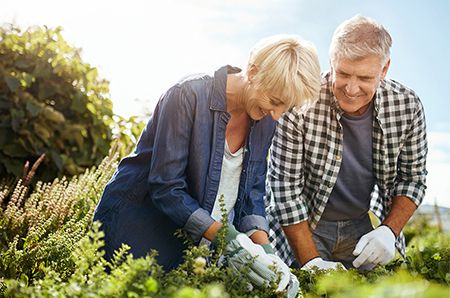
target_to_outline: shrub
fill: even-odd
[[[267,288],[252,288],[242,272],[238,273],[222,265],[220,254],[224,247],[223,234],[216,251],[212,251],[206,246],[190,246],[185,252],[183,264],[169,272],[164,272],[155,259],[156,252],[151,252],[144,258],[134,259],[128,252],[128,247],[124,245],[110,262],[105,260],[101,248],[104,244],[98,223],[91,224],[93,211],[100,197],[101,191],[117,166],[118,153],[105,158],[98,168],[89,169],[82,175],[74,177],[70,180],[58,179],[50,183],[39,182],[32,191],[19,181],[14,188],[0,185],[0,207],[6,199],[8,204],[0,209],[0,297],[195,297],[199,298],[230,297],[280,297],[284,296],[274,292],[274,286]],[[302,297],[446,297],[449,289],[450,275],[450,251],[448,247],[450,236],[443,234],[413,236],[405,260],[399,259],[385,266],[380,266],[369,272],[362,274],[355,270],[312,273],[300,270],[292,270],[299,278]],[[223,212],[224,220],[228,216]]]
[[[61,28],[51,29],[44,27],[35,27],[22,31],[12,25],[3,25],[0,30],[0,177],[11,176],[20,177],[26,161],[34,162],[44,152],[47,157],[37,171],[38,180],[49,181],[58,176],[79,174],[94,165],[98,165],[108,153],[112,137],[111,126],[113,122],[112,103],[108,96],[109,89],[108,82],[99,78],[96,68],[82,61],[79,50],[68,44],[61,35]]]
[[[75,265],[72,258],[72,251],[86,234],[91,225],[93,213],[104,186],[112,175],[117,163],[117,154],[104,159],[98,168],[88,170],[82,175],[74,177],[70,182],[65,179],[57,179],[51,183],[38,182],[32,193],[19,181],[14,189],[10,189],[6,186],[0,187],[0,207],[5,201],[9,201],[5,208],[0,208],[0,278],[6,278],[31,280],[43,278],[45,274],[45,267],[57,271],[62,278],[71,275],[75,270]]]

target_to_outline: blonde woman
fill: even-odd
[[[167,271],[180,264],[185,246],[174,234],[176,229],[183,228],[192,238],[195,243],[213,241],[222,224],[218,199],[223,194],[229,217],[227,232],[228,250],[237,249],[254,255],[260,253],[261,244],[273,256],[268,239],[268,226],[263,198],[265,194],[266,159],[277,121],[283,113],[292,107],[301,105],[317,97],[320,87],[320,69],[316,51],[311,44],[292,36],[275,36],[259,42],[252,50],[245,70],[230,66],[223,66],[212,75],[201,74],[187,77],[168,90],[160,99],[133,153],[121,161],[115,174],[106,187],[93,219],[102,221],[105,238],[107,259],[124,243],[128,244],[134,257],[144,256],[153,248],[159,252],[157,260]],[[260,284],[267,280],[267,276],[261,276],[253,283]],[[232,266],[239,267],[235,261]]]

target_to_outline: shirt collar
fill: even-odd
[[[227,75],[230,74],[241,72],[241,68],[230,66],[229,64],[218,69],[214,74],[214,79],[210,109],[215,110],[222,111],[226,111],[227,102],[226,97],[226,93]]]

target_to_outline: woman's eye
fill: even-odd
[[[278,101],[279,100],[270,99],[270,103],[274,106],[278,106],[282,105],[282,102]]]

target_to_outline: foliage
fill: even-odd
[[[51,296],[66,297],[143,297],[142,294],[152,295],[158,291],[158,282],[163,270],[156,264],[153,254],[136,260],[126,253],[128,248],[125,246],[117,252],[112,262],[108,263],[102,258],[103,254],[100,249],[102,242],[99,238],[103,235],[99,230],[99,224],[95,224],[92,230],[82,237],[74,248],[71,259],[77,270],[68,276],[53,268],[44,267],[45,275],[42,279],[35,280],[30,285],[23,280],[7,280],[5,297],[47,297]],[[109,275],[104,269],[109,268]]]
[[[406,270],[399,270],[394,272],[372,273],[370,278],[353,270],[347,271],[335,271],[318,273],[314,278],[315,282],[311,289],[306,293],[305,297],[334,297],[338,298],[355,297],[389,297],[393,298],[408,297],[446,297],[449,290],[448,286],[432,283],[419,276],[415,276]]]
[[[28,195],[28,188],[19,181],[14,189],[10,190],[7,186],[0,187],[0,206],[7,202],[6,207],[0,210],[0,277],[17,279],[32,280],[45,277],[45,268],[56,270],[62,277],[68,276],[74,272],[76,267],[71,256],[73,249],[86,233],[91,224],[93,212],[102,190],[105,184],[111,176],[116,164],[117,154],[105,159],[97,169],[87,170],[85,174],[74,178],[69,182],[65,178],[61,180],[57,179],[52,183],[46,183],[38,182],[33,192]]]
[[[26,161],[34,162],[43,152],[47,156],[37,173],[39,180],[49,181],[58,176],[79,174],[94,165],[98,165],[108,152],[112,138],[111,126],[113,122],[112,103],[108,97],[109,89],[108,82],[99,78],[97,69],[82,61],[79,50],[69,45],[61,35],[61,28],[51,29],[44,27],[36,27],[23,31],[12,25],[6,25],[0,28],[0,123],[0,176],[22,176],[22,170]]]
[[[136,116],[132,116],[127,119],[118,115],[113,115],[113,121],[110,126],[111,126],[115,142],[117,142],[119,148],[118,149],[119,157],[122,158],[129,154],[132,150],[135,144],[137,144],[139,138],[141,133],[145,126],[144,120],[140,117]]]
[[[428,280],[432,280],[450,285],[450,236],[440,233],[434,233],[421,237],[417,237],[412,239],[410,247],[408,249],[407,256],[405,262],[406,268],[421,275]]]
[[[104,186],[111,176],[117,164],[118,152],[103,160],[98,169],[91,169],[69,181],[63,179],[48,183],[39,182],[32,191],[19,181],[14,188],[0,185],[0,243],[0,297],[199,297],[283,297],[274,293],[273,288],[253,288],[242,273],[237,273],[225,266],[220,256],[225,244],[222,235],[216,250],[212,251],[206,246],[191,246],[186,250],[183,264],[169,272],[164,272],[155,259],[156,251],[143,258],[135,259],[127,253],[128,248],[125,244],[110,262],[105,260],[101,248],[104,244],[98,223],[91,224],[92,214]],[[293,270],[300,280],[302,297],[445,297],[450,288],[450,253],[448,245],[450,236],[443,234],[416,234],[409,243],[406,260],[398,259],[384,267],[380,266],[369,272],[360,273],[355,270],[310,273],[302,270]],[[227,218],[224,212],[224,223]]]

